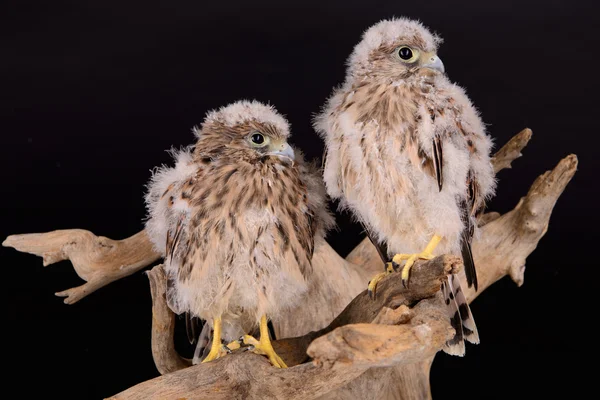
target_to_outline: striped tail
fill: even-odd
[[[451,321],[451,325],[456,331],[455,336],[444,344],[443,350],[449,355],[464,356],[465,352],[465,348],[464,339],[474,344],[479,344],[479,337],[476,325],[468,304],[456,275],[449,275],[442,286],[442,290],[449,317]]]

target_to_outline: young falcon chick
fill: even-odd
[[[444,65],[436,53],[441,39],[431,33],[419,22],[402,18],[382,21],[367,30],[349,58],[346,79],[343,85],[335,91],[315,121],[315,126],[325,140],[327,153],[324,178],[329,194],[351,210],[361,222],[387,264],[388,273],[403,263],[402,276],[403,284],[408,285],[410,268],[417,258],[430,259],[436,254],[462,252],[468,284],[477,287],[477,278],[470,247],[476,226],[476,215],[496,186],[489,155],[491,142],[477,113],[463,89],[449,81],[444,72]],[[461,313],[453,312],[455,325],[461,321],[462,313],[465,338],[477,341],[477,334],[467,306]],[[454,299],[466,303],[456,280],[452,277],[444,286],[447,303],[459,308]],[[368,284],[372,294],[384,273],[377,276]],[[447,348],[449,352],[464,352],[462,336],[459,347]]]
[[[168,277],[167,302],[176,314],[185,312],[208,321],[214,330],[210,351],[204,361],[209,361],[219,357],[229,350],[222,345],[221,339],[231,341],[260,326],[260,341],[244,335],[244,343],[254,346],[256,352],[267,355],[272,364],[278,367],[286,367],[270,344],[266,318],[275,318],[300,299],[307,290],[307,282],[312,272],[311,262],[315,241],[324,235],[324,230],[332,220],[326,209],[325,192],[315,168],[306,164],[287,142],[290,133],[288,123],[274,108],[255,101],[240,101],[208,113],[200,129],[194,130],[198,140],[195,147],[175,154],[176,164],[173,168],[162,167],[152,176],[146,200],[149,212],[146,228],[155,246],[165,257],[165,269]]]

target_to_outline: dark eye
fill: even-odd
[[[413,53],[411,49],[408,47],[401,47],[398,52],[399,57],[404,60],[409,60],[413,57]]]
[[[259,133],[256,133],[252,135],[251,140],[254,144],[259,145],[263,144],[265,140],[264,136],[263,135]]]

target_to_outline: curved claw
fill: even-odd
[[[287,366],[274,350],[271,344],[270,339],[266,338],[261,335],[261,339],[258,340],[248,334],[243,337],[243,343],[247,345],[248,350],[260,355],[264,355],[268,358],[272,365],[278,368],[287,368]]]
[[[215,347],[211,348],[210,352],[202,362],[203,363],[204,363],[215,360],[224,356],[231,353],[231,350],[226,346],[221,344],[220,347]]]
[[[417,259],[430,260],[435,257],[432,253],[426,251],[414,254],[398,254],[393,257],[392,263],[397,265],[403,260],[407,260],[402,268],[401,276],[402,284],[405,289],[409,288],[410,271],[412,267]]]
[[[369,297],[374,300],[376,295],[377,284],[386,276],[388,275],[388,272],[384,272],[376,275],[369,281],[367,290],[368,292]]]
[[[386,263],[385,272],[378,274],[371,279],[368,284],[368,288],[367,289],[369,297],[374,300],[376,295],[376,291],[377,285],[384,277],[398,270],[399,265],[393,261]]]
[[[402,278],[402,280],[401,278],[402,284],[405,289],[409,289],[409,280],[407,279]]]

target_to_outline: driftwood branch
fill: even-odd
[[[192,365],[191,361],[183,358],[179,356],[175,349],[174,338],[174,333],[176,317],[167,304],[165,295],[166,289],[166,276],[162,263],[147,272],[150,283],[151,296],[153,300],[152,305],[152,331],[151,342],[152,354],[157,368],[160,373],[164,374],[182,369]]]
[[[474,241],[473,252],[479,256],[477,262],[483,265],[498,264],[499,268],[482,270],[482,277],[486,288],[507,274],[519,287],[524,283],[525,260],[535,249],[539,241],[547,232],[552,211],[558,199],[576,172],[579,161],[575,155],[569,155],[560,161],[553,170],[547,171],[536,179],[530,188],[526,196],[522,198],[513,210],[497,218],[483,226],[481,230],[481,240]],[[467,297],[471,300],[481,293],[467,290]],[[506,236],[501,240],[485,240],[492,237],[499,237],[509,231],[511,236]],[[502,257],[502,264],[497,260]]]
[[[522,156],[521,151],[528,143],[532,136],[532,132],[530,128],[525,128],[511,139],[493,156],[492,161],[495,173],[497,173],[503,169],[508,169],[512,168],[512,161]]]
[[[484,215],[480,233],[473,243],[473,251],[479,282],[479,291],[475,292],[472,288],[467,290],[466,279],[463,272],[459,274],[467,299],[471,301],[488,287],[498,280],[507,275],[519,286],[524,283],[525,260],[535,249],[539,241],[547,231],[552,210],[558,199],[577,170],[578,161],[576,155],[569,155],[560,161],[553,170],[547,171],[535,180],[526,196],[521,199],[514,209],[503,215],[496,213],[491,213]],[[347,260],[352,263],[360,263],[373,271],[377,271],[380,266],[380,259],[377,252],[368,239],[364,239],[348,256]]]
[[[43,265],[47,266],[63,260],[70,260],[78,276],[87,282],[85,284],[56,293],[56,296],[65,297],[64,303],[73,304],[102,287],[114,281],[130,275],[140,270],[160,258],[160,255],[153,250],[151,243],[144,230],[124,240],[114,240],[104,237],[99,237],[86,230],[78,229],[60,230],[47,233],[40,233],[13,235],[10,236],[1,244],[6,247],[12,247],[19,251],[34,254],[43,258]]]
[[[124,240],[114,240],[104,237],[99,237],[86,230],[72,229],[42,233],[11,235],[1,244],[6,247],[12,247],[19,251],[33,254],[43,257],[43,265],[46,266],[67,259],[71,261],[76,272],[87,284],[55,293],[58,297],[65,297],[65,304],[73,304],[96,290],[114,281],[132,274],[144,268],[160,258],[160,254],[154,251],[144,230]],[[505,168],[511,168],[511,163],[522,155],[521,150],[528,144],[533,132],[527,128],[516,135],[495,154],[492,160],[495,172]],[[348,261],[357,266],[362,266],[362,272],[371,270],[379,272],[379,263],[369,242],[365,240],[348,256]],[[483,218],[484,222],[500,217],[499,213],[488,213]],[[339,257],[336,262],[339,266],[348,267]],[[357,275],[366,276],[359,271]],[[350,266],[349,270],[357,270]],[[328,251],[327,257],[332,257]],[[341,296],[345,301],[347,296]]]
[[[288,337],[274,342],[276,350],[291,368],[284,370],[273,369],[264,357],[247,352],[237,352],[210,363],[189,367],[190,363],[178,355],[173,346],[174,316],[164,301],[164,273],[159,265],[149,272],[153,304],[152,350],[158,370],[165,375],[135,386],[117,395],[115,399],[166,398],[284,398],[288,399],[405,398],[430,398],[428,373],[433,358],[452,331],[440,303],[439,278],[458,267],[457,257],[445,256],[417,264],[413,272],[410,291],[400,288],[398,276],[392,274],[380,283],[376,300],[368,299],[364,292],[368,279],[383,268],[381,260],[369,240],[365,239],[343,260],[325,241],[316,246],[313,262],[318,275],[310,288],[306,302],[274,324],[278,337]],[[493,212],[483,215],[479,222],[481,230],[473,245],[480,285],[479,293],[466,289],[464,273],[460,274],[469,302],[504,275],[509,275],[519,286],[523,283],[525,261],[547,230],[550,216],[555,203],[576,171],[578,158],[572,155],[560,161],[556,167],[540,176],[513,210],[503,215]],[[3,245],[42,256],[46,265],[64,259],[70,259],[79,275],[89,283],[87,289],[71,288],[65,303],[73,303],[99,287],[139,270],[159,258],[143,231],[123,241],[112,241],[81,230],[71,230],[39,234],[9,236]],[[531,130],[525,128],[498,151],[492,160],[496,172],[511,166],[531,137]],[[413,278],[422,280],[423,285],[414,284]]]
[[[196,399],[267,398],[303,399],[316,397],[348,383],[371,367],[407,364],[435,354],[453,333],[445,313],[443,303],[438,295],[442,279],[448,274],[458,271],[462,263],[460,258],[453,256],[441,256],[429,261],[419,261],[412,271],[410,290],[404,289],[396,276],[389,276],[378,285],[378,297],[373,301],[365,290],[354,299],[331,324],[322,330],[299,337],[275,341],[273,345],[278,353],[291,368],[287,369],[276,369],[271,367],[266,359],[255,354],[239,351],[210,363],[196,365],[174,374],[168,374],[140,384],[114,397],[114,399],[143,399],[192,398]],[[165,283],[161,265],[151,271],[153,286]],[[164,294],[153,298],[154,309],[165,307]],[[162,352],[155,360],[164,364],[166,352]],[[415,308],[409,308],[410,304],[425,298]],[[299,364],[305,362],[308,355],[313,359],[313,363]],[[173,337],[162,337],[171,343]],[[389,325],[374,325],[374,321]],[[157,317],[154,313],[155,325]]]
[[[225,393],[224,397],[305,399],[310,398],[359,398],[362,392],[380,398],[425,398],[429,397],[428,372],[433,358],[452,331],[438,299],[431,297],[439,288],[439,282],[434,278],[428,282],[436,282],[432,292],[423,291],[417,284],[408,292],[399,287],[397,276],[392,275],[382,281],[376,301],[370,300],[363,290],[327,328],[294,338],[275,342],[276,349],[288,364],[295,367],[285,371],[270,369],[252,369],[255,362],[266,368],[267,362],[246,354],[234,354],[219,360],[220,366],[211,363],[194,367],[143,383],[117,395],[115,399],[137,399],[149,396],[157,390],[161,390],[159,397],[176,397],[214,398],[214,392]],[[479,292],[467,291],[468,300],[472,301],[476,295],[507,274],[518,284],[522,284],[525,259],[535,248],[546,231],[551,212],[558,198],[576,171],[578,158],[572,155],[562,160],[552,171],[548,171],[536,180],[528,193],[511,212],[504,215],[493,213],[483,218],[481,234],[474,243],[474,251],[481,287]],[[351,270],[357,264],[363,265],[368,273],[354,275],[355,288],[364,289],[366,282],[363,278],[381,269],[381,260],[371,244],[366,238],[347,258],[346,267]],[[507,165],[520,154],[521,145],[515,147],[515,142],[524,142],[520,139],[511,141],[506,149],[520,149],[516,151],[503,151],[504,156],[496,158]],[[330,247],[325,244],[318,250],[323,260],[336,260]],[[309,325],[311,316],[300,312],[291,313],[295,321],[299,318]],[[194,385],[181,374],[203,378],[202,382]],[[254,370],[252,375],[238,373],[238,368]],[[372,367],[392,367],[386,374]],[[306,361],[306,355],[311,356],[313,363],[298,364]],[[172,386],[174,376],[179,376],[183,379]],[[422,263],[429,271],[434,271],[433,265]],[[409,304],[423,298],[412,309]],[[531,134],[524,131],[519,135],[527,137]],[[325,309],[327,304],[317,304]],[[224,387],[222,379],[228,382]]]

